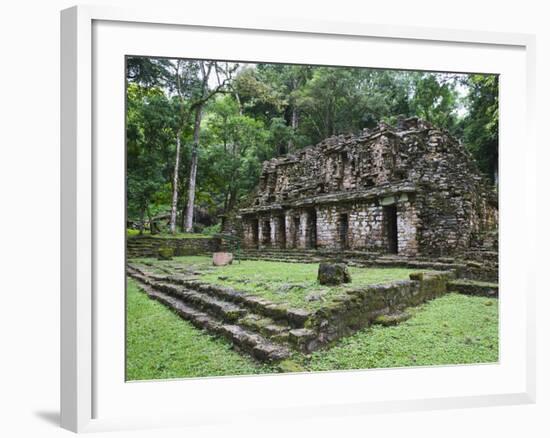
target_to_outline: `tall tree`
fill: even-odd
[[[480,168],[489,178],[493,183],[498,184],[498,132],[499,126],[498,75],[481,75],[477,74],[468,76],[464,81],[469,90],[466,98],[468,113],[464,121],[464,138],[467,146],[473,154]]]
[[[144,216],[146,212],[151,220],[150,208],[155,196],[162,188],[164,184],[164,172],[166,165],[166,157],[172,145],[173,133],[175,126],[174,109],[169,100],[159,88],[146,88],[131,83],[127,89],[127,191],[128,213],[137,216],[140,222],[140,232],[143,232]]]
[[[298,103],[300,91],[311,78],[313,72],[315,67],[304,65],[266,64],[259,64],[257,68],[259,79],[264,83],[270,84],[271,93],[271,101],[278,104],[273,108],[278,109],[277,114],[272,114],[271,124],[278,124],[275,119],[283,119],[290,130],[286,140],[285,146],[279,145],[278,149],[280,154],[294,151],[298,137],[298,132],[300,116],[300,109]]]
[[[215,61],[191,61],[177,60],[175,67],[175,74],[172,81],[180,102],[180,128],[177,133],[177,143],[172,186],[173,190],[170,225],[170,230],[173,235],[176,231],[177,207],[179,194],[178,189],[179,168],[181,151],[181,137],[192,117],[194,118],[191,160],[187,185],[188,189],[184,226],[186,232],[191,232],[193,227],[193,215],[194,211],[200,130],[203,109],[208,100],[218,93],[225,91],[234,71],[238,68],[238,64],[222,63]],[[216,85],[210,87],[211,74],[215,76]]]
[[[458,115],[456,111],[458,104],[458,94],[456,85],[459,80],[460,76],[452,74],[440,73],[412,72],[413,90],[410,102],[411,113],[417,116],[432,123],[438,127],[447,129],[454,134],[458,123]]]
[[[228,94],[218,98],[209,108],[210,116],[206,125],[205,142],[209,144],[206,160],[212,165],[208,168],[213,169],[209,178],[215,181],[215,190],[220,193],[224,212],[230,212],[239,201],[242,196],[253,190],[259,176],[262,159],[261,157],[270,151],[269,145],[270,133],[262,121],[240,113],[239,106],[234,96]]]

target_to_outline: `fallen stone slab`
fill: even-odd
[[[224,266],[230,264],[232,264],[233,260],[233,254],[229,252],[217,252],[213,253],[213,265],[216,266]]]
[[[498,283],[486,282],[472,280],[466,279],[457,279],[447,283],[447,290],[450,292],[457,292],[462,294],[497,298],[499,294],[499,287]]]
[[[395,312],[393,313],[380,315],[374,319],[373,324],[376,324],[384,326],[393,326],[398,324],[409,319],[410,319],[411,315],[406,312]]]

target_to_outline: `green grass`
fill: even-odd
[[[489,363],[498,361],[498,300],[451,293],[409,310],[413,318],[394,327],[375,326],[364,329],[349,337],[342,339],[329,349],[318,351],[308,356],[296,353],[292,359],[309,371],[320,371],[457,364]],[[133,380],[261,374],[279,372],[275,367],[257,363],[247,356],[241,356],[230,348],[230,344],[195,328],[159,303],[148,298],[139,288],[133,280],[129,279],[127,295],[127,380]]]
[[[190,238],[188,239],[201,238],[211,238],[214,236],[210,234],[196,233],[177,233],[173,234],[169,233],[161,233],[152,235],[148,230],[144,230],[143,235],[144,236],[163,239],[168,239],[172,238],[183,239]],[[134,237],[139,236],[139,230],[131,229],[127,229],[127,237]]]
[[[140,259],[154,264],[158,268],[154,270],[160,273],[159,267],[179,266],[188,266],[195,271],[204,271],[200,279],[206,282],[230,286],[241,291],[249,292],[251,295],[260,296],[276,303],[284,304],[290,307],[314,310],[319,308],[331,301],[335,297],[343,294],[346,290],[373,284],[385,283],[390,281],[408,279],[410,273],[416,270],[401,268],[349,268],[352,278],[352,283],[334,287],[320,286],[317,281],[318,264],[273,262],[269,261],[244,261],[221,267],[213,267],[209,257],[193,256],[195,257],[176,257],[171,261],[163,262],[152,259]],[[310,294],[318,295],[321,299],[314,301],[309,301],[305,298]]]
[[[450,293],[416,308],[409,309],[413,314],[412,318],[394,327],[371,326],[341,340],[332,349],[314,352],[310,358],[298,357],[309,371],[321,371],[372,368],[380,368],[433,365],[485,363],[498,362],[498,300]]]
[[[194,327],[161,304],[147,297],[132,279],[128,279],[127,294],[127,323],[126,376],[127,380],[165,379],[169,378],[241,375],[275,372],[274,368],[259,364],[247,356],[243,356],[232,350],[230,344],[222,339],[213,337]]]

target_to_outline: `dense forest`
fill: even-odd
[[[235,208],[256,186],[263,161],[316,143],[331,135],[356,132],[375,126],[380,120],[394,125],[398,116],[417,116],[447,130],[462,141],[472,153],[483,173],[496,185],[498,173],[498,77],[493,75],[440,73],[299,65],[237,63],[221,61],[127,57],[127,213],[129,225],[140,230],[155,217],[164,217],[168,232],[216,232],[219,228],[219,217]]]

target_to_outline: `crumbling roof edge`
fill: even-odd
[[[418,190],[415,185],[411,183],[398,183],[375,187],[371,189],[348,192],[336,192],[327,194],[323,194],[302,199],[299,199],[281,203],[266,204],[254,207],[243,208],[238,211],[242,214],[251,214],[272,211],[282,210],[288,208],[295,208],[306,207],[314,205],[320,205],[380,198],[405,193],[414,193]]]

